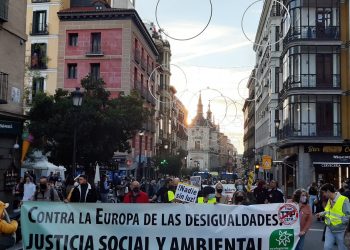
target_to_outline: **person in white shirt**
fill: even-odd
[[[33,196],[36,190],[36,185],[32,182],[31,177],[27,176],[25,178],[24,188],[24,192],[22,201],[30,201]]]

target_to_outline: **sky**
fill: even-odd
[[[253,44],[264,0],[136,0],[136,9],[144,22],[152,22],[166,33],[161,36],[169,41],[172,53],[171,62],[171,78],[170,82],[178,91],[177,95],[188,109],[189,113],[189,122],[195,116],[199,94],[201,93],[205,113],[209,102],[216,123],[220,125],[220,130],[226,134],[237,149],[242,154],[244,150],[243,141],[244,125],[244,118],[242,110],[244,101],[248,94],[246,86],[248,78],[255,65],[255,54],[253,50]],[[184,41],[177,40],[182,38]]]

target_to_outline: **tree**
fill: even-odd
[[[51,151],[51,159],[53,162],[67,165],[72,162],[73,142],[73,137],[74,125],[77,129],[77,163],[88,165],[97,161],[106,163],[111,159],[115,151],[125,152],[130,150],[130,146],[128,142],[142,127],[144,121],[148,119],[150,112],[143,107],[143,103],[140,97],[134,92],[129,96],[121,96],[118,98],[110,98],[110,94],[104,87],[105,83],[102,79],[94,80],[89,75],[80,82],[85,91],[84,95],[82,107],[73,107],[69,91],[57,89],[55,95],[53,96],[42,93],[37,94],[33,101],[32,108],[29,114],[30,123],[29,128],[35,139],[34,146],[45,151]]]

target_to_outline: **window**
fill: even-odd
[[[90,73],[92,80],[96,80],[95,81],[99,79],[100,77],[100,64],[98,63],[92,63],[94,64],[90,64]]]
[[[46,10],[44,11],[34,11],[33,14],[32,34],[33,35],[44,35],[48,34],[47,18],[47,14]]]
[[[37,78],[33,78],[32,87],[32,97],[35,97],[39,92],[43,92],[44,90],[44,79],[43,77],[39,77]]]
[[[7,21],[8,17],[8,0],[4,0],[0,1],[0,21]]]
[[[332,87],[333,85],[332,77],[333,69],[333,61],[332,54],[316,54],[316,73],[317,71],[316,77],[316,81],[318,86],[321,87]]]
[[[5,103],[7,103],[8,85],[8,74],[1,72],[0,73],[0,104]]]
[[[77,77],[77,64],[68,64],[68,79],[76,79]]]
[[[200,150],[200,141],[195,141],[195,150]]]
[[[91,36],[91,52],[94,53],[101,53],[101,33],[92,33]]]
[[[76,33],[70,33],[69,36],[69,46],[78,46],[78,34]]]
[[[46,69],[47,67],[47,59],[46,52],[47,44],[45,43],[37,43],[31,45],[31,68],[34,69]]]

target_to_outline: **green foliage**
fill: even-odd
[[[51,151],[52,162],[69,165],[72,161],[74,128],[76,125],[77,131],[77,163],[86,165],[97,162],[108,162],[116,151],[124,152],[130,150],[130,146],[128,140],[132,138],[142,126],[143,122],[148,119],[149,113],[143,106],[143,102],[137,95],[133,94],[129,96],[122,96],[116,99],[110,99],[110,93],[104,89],[104,81],[100,79],[93,81],[89,75],[80,81],[84,91],[83,103],[81,107],[73,107],[69,91],[60,89],[56,90],[55,96],[51,96],[44,93],[40,93],[35,96],[29,116],[30,120],[29,130],[34,136],[35,140],[34,145],[38,148],[47,151]]]
[[[158,168],[159,173],[164,174],[172,175],[175,176],[179,176],[182,167],[182,163],[181,159],[182,159],[179,155],[173,156],[175,155],[169,155],[165,156],[159,156],[154,159],[155,161],[155,163]]]

